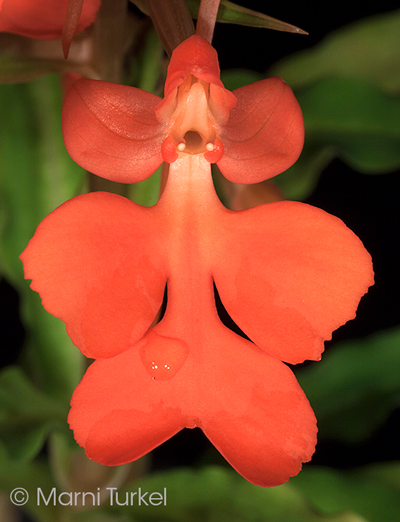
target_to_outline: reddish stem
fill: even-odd
[[[201,0],[196,28],[196,33],[211,43],[214,31],[220,0]]]
[[[148,0],[147,5],[152,21],[165,50],[170,57],[173,49],[179,45],[180,43],[194,34],[194,25],[188,9],[184,0]]]
[[[68,58],[69,50],[72,40],[76,32],[78,25],[83,5],[83,0],[69,0],[66,15],[62,32],[62,46],[65,60]]]

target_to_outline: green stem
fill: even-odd
[[[143,90],[156,94],[157,83],[160,77],[161,62],[163,54],[163,49],[157,34],[154,30],[150,30],[148,34],[143,55],[144,55],[144,59],[142,60],[141,67],[140,78],[137,87]]]

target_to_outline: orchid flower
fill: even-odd
[[[313,411],[287,363],[296,364],[308,359],[318,360],[332,331],[354,317],[359,300],[373,282],[371,259],[361,242],[339,219],[308,205],[288,200],[236,212],[224,208],[214,191],[210,163],[216,163],[229,180],[242,183],[258,182],[282,172],[296,160],[304,143],[302,113],[289,87],[276,77],[228,92],[221,83],[216,52],[207,41],[195,34],[174,50],[169,67],[164,99],[131,87],[84,79],[76,81],[69,89],[63,111],[63,129],[66,146],[74,160],[96,174],[115,181],[135,182],[150,176],[163,161],[170,165],[166,187],[157,205],[146,209],[118,195],[100,192],[82,195],[63,204],[42,222],[21,257],[32,288],[41,295],[44,308],[64,321],[69,335],[85,356],[95,359],[72,396],[69,422],[77,441],[91,459],[106,465],[120,465],[141,457],[185,427],[199,427],[234,468],[248,480],[262,486],[279,485],[298,473],[314,452],[317,429]],[[239,336],[221,323],[215,302],[214,285],[225,308],[249,339]],[[157,325],[155,320],[167,288],[166,312]]]
[[[68,54],[68,49],[74,35],[93,23],[100,7],[101,0],[0,0],[0,31],[12,33],[32,38],[46,40],[63,39],[64,54]]]

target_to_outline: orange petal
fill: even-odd
[[[373,275],[371,259],[361,242],[344,224],[341,220],[319,209],[298,202],[275,202],[238,213],[227,211],[222,233],[218,234],[220,248],[215,249],[215,258],[212,273],[223,304],[236,323],[256,344],[280,359],[294,364],[309,359],[320,359],[324,340],[330,339],[333,331],[349,320],[354,318],[359,301],[373,283]]]
[[[65,203],[43,220],[21,257],[27,279],[32,279],[31,288],[38,292],[47,311],[60,318],[66,323],[68,333],[74,342],[87,357],[110,357],[126,349],[144,334],[151,324],[162,302],[166,278],[161,257],[157,251],[157,222],[154,218],[152,210],[138,206],[126,199],[113,194],[98,192],[77,197]]]
[[[162,164],[161,148],[163,137],[163,126],[155,119],[154,108],[160,100],[157,96],[136,88],[95,80],[82,79],[73,83],[68,91],[63,105],[62,122],[65,145],[70,155],[79,165],[93,173],[109,180],[126,183],[138,182],[150,176]]]
[[[153,379],[142,363],[140,352],[145,341],[141,341],[131,349],[111,359],[95,361],[88,370],[73,394],[68,420],[76,440],[85,450],[88,457],[102,464],[109,465],[120,465],[137,459],[171,437],[185,426],[185,422],[180,405],[179,388],[179,380],[175,378],[164,380]]]
[[[304,139],[304,125],[300,107],[289,86],[279,78],[269,78],[237,89],[233,92],[239,103],[232,109],[228,122],[223,128],[222,140],[226,151],[217,165],[225,177],[234,183],[255,183],[260,182],[279,174],[289,168],[298,158],[302,150]]]
[[[249,481],[260,486],[275,486],[288,481],[290,477],[298,474],[302,467],[302,463],[310,460],[315,448],[317,430],[315,417],[306,397],[290,369],[281,362],[267,354],[251,343],[240,338],[232,332],[225,329],[213,332],[214,343],[210,348],[210,368],[205,373],[205,386],[202,399],[204,409],[200,424],[205,434],[232,466]]]
[[[75,391],[71,403],[69,422],[78,443],[84,447],[88,457],[105,465],[118,465],[137,459],[185,427],[200,427],[232,465],[248,480],[263,486],[281,484],[300,471],[302,462],[308,461],[313,453],[316,440],[316,425],[314,415],[304,394],[291,371],[282,363],[217,323],[210,322],[197,338],[186,341],[168,338],[166,333],[173,328],[173,319],[160,324],[148,334],[149,342],[146,347],[146,338],[130,349],[113,358],[94,362]],[[178,363],[179,368],[167,380],[163,375],[159,380],[150,369],[143,352],[147,347],[154,354],[160,341],[163,350],[158,353],[158,362]],[[188,357],[182,362],[182,346]]]
[[[57,39],[61,38],[64,22],[66,15],[69,0],[3,0],[0,5],[0,31],[13,33],[28,37],[39,39]],[[76,31],[79,32],[94,22],[98,10],[100,6],[101,0],[84,0],[83,8]]]

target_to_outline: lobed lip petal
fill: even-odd
[[[13,33],[32,38],[41,39],[60,39],[61,37],[68,4],[71,0],[2,0],[0,3],[0,31]],[[93,23],[101,4],[101,0],[84,0],[83,6],[76,32],[79,32]]]
[[[211,270],[221,299],[228,312],[243,331],[258,345],[272,355],[284,361],[294,364],[310,359],[318,360],[324,348],[323,341],[331,338],[332,332],[349,320],[354,318],[359,301],[373,283],[373,274],[371,258],[358,237],[346,227],[341,220],[321,210],[302,203],[285,201],[272,203],[241,212],[227,212],[221,223],[215,256]]]
[[[140,354],[145,341],[141,341],[129,350],[111,359],[94,362],[73,394],[69,422],[78,443],[85,447],[88,457],[107,465],[118,465],[137,459],[185,427],[200,427],[226,459],[248,480],[256,484],[266,486],[281,484],[299,472],[302,463],[309,460],[314,451],[317,430],[314,414],[304,394],[290,369],[249,342],[240,338],[215,321],[201,335],[202,343],[198,339],[180,340],[181,344],[189,341],[189,354],[187,360],[172,379],[153,379],[142,362]],[[168,331],[174,327],[172,322],[154,327],[167,339]],[[150,336],[151,343],[157,338]]]
[[[231,181],[237,183],[255,183],[263,181],[279,174],[288,169],[299,158],[304,142],[304,124],[300,107],[289,86],[279,78],[269,78],[237,89],[233,92],[238,101],[236,106],[231,110],[228,122],[224,126],[221,138],[225,148],[225,152],[218,165],[224,176]]]
[[[81,166],[97,175],[113,181],[128,183],[141,181],[152,175],[162,162],[161,147],[163,139],[163,126],[155,119],[154,109],[161,99],[148,92],[131,87],[95,80],[81,79],[76,81],[70,86],[63,105],[62,122],[64,141],[69,154]]]
[[[212,332],[214,342],[212,350],[213,367],[208,369],[203,399],[205,407],[200,426],[208,438],[232,466],[248,481],[261,486],[276,486],[288,481],[290,477],[298,474],[304,462],[308,462],[314,453],[317,430],[315,417],[307,399],[291,370],[279,360],[270,356],[253,344],[239,337],[225,328],[215,328]]]
[[[71,402],[71,409],[68,420],[77,442],[84,447],[88,457],[102,464],[109,465],[119,465],[136,460],[170,438],[185,426],[185,421],[181,406],[178,381],[179,374],[171,380],[161,380],[153,379],[142,363],[140,353],[144,340],[125,352],[110,359],[95,361],[90,367],[74,392]]]
[[[79,196],[65,203],[44,219],[21,256],[27,279],[32,279],[31,288],[39,293],[46,310],[65,321],[71,339],[87,357],[111,357],[127,349],[142,336],[152,323],[161,305],[166,281],[166,276],[161,257],[157,251],[159,224],[151,209],[141,207],[124,198],[113,194],[99,192]]]

